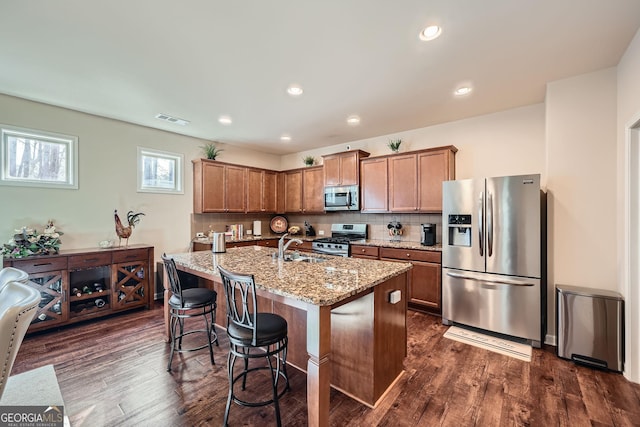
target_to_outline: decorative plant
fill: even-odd
[[[306,166],[313,166],[315,163],[315,157],[311,156],[307,156],[303,158],[303,161]]]
[[[401,146],[402,140],[400,139],[390,139],[388,143],[388,147],[394,152],[398,152],[399,150],[400,144]]]
[[[17,233],[1,248],[0,253],[5,256],[11,258],[21,258],[33,255],[41,255],[58,254],[61,242],[60,237],[63,233],[56,230],[52,220],[49,220],[42,233],[38,233],[35,229],[24,227],[14,231]]]
[[[201,147],[204,151],[206,158],[210,160],[215,160],[216,158],[220,153],[220,152],[225,151],[222,149],[217,147],[217,143],[215,142],[210,142],[205,145]]]

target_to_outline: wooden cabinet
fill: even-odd
[[[323,190],[323,168],[321,166],[292,170],[284,173],[285,212],[312,213],[321,213],[324,211]]]
[[[458,150],[454,147],[450,147],[445,149],[419,153],[417,156],[418,174],[418,181],[420,184],[418,188],[418,210],[422,212],[442,212],[442,181],[455,179],[455,152]]]
[[[246,172],[247,168],[233,165],[225,165],[225,180],[224,184],[225,206],[225,212],[232,212],[243,213],[246,209],[245,203],[246,181]]]
[[[292,171],[285,172],[284,177],[284,212],[302,212],[302,170],[294,170]]]
[[[29,329],[29,332],[55,327],[66,323],[69,315],[69,309],[67,301],[68,287],[67,257],[46,256],[38,256],[18,260],[4,259],[4,267],[11,266],[24,271],[30,275],[28,285],[39,291],[41,296],[41,300],[36,314]]]
[[[324,177],[324,186],[358,185],[360,180],[360,160],[369,156],[369,153],[359,150],[345,152],[324,156],[323,155]]]
[[[389,211],[396,212],[409,212],[417,210],[417,191],[418,183],[417,158],[415,154],[410,154],[406,155],[398,155],[388,158],[389,182]]]
[[[260,240],[255,243],[259,246],[272,247],[277,248],[278,246],[278,239],[263,239],[265,240]]]
[[[128,248],[120,248],[92,250],[65,251],[57,255],[31,257],[17,260],[4,259],[4,266],[11,266],[23,270],[29,274],[29,285],[39,290],[42,298],[38,311],[30,327],[29,332],[47,329],[107,315],[121,311],[145,306],[150,308],[153,300],[153,269],[154,247],[142,245],[133,245]]]
[[[361,211],[371,213],[388,211],[388,162],[386,157],[384,158],[378,158],[366,159],[361,162]]]
[[[454,146],[448,146],[376,158],[366,159],[361,162],[362,212],[415,212],[438,213],[442,211],[442,182],[448,180],[455,179],[455,166],[454,157],[457,150]]]
[[[303,202],[302,211],[305,213],[320,213],[324,212],[324,191],[323,168],[322,166],[303,169],[303,182]]]
[[[249,168],[247,170],[246,212],[251,213],[259,212],[262,213],[275,213],[277,208],[276,205],[277,188],[276,183],[276,172],[272,171]]]
[[[247,168],[240,166],[232,165],[204,159],[193,160],[194,168],[194,213],[235,212],[245,212],[246,176]]]
[[[302,241],[302,243],[293,242],[288,248],[288,250],[297,250],[303,252],[311,252],[313,251],[312,246],[312,242],[310,241]],[[296,236],[291,236],[291,238],[296,238]],[[277,247],[277,240],[275,246]]]
[[[410,271],[409,279],[408,302],[410,307],[415,309],[422,310],[437,314],[441,314],[441,252],[433,251],[411,250],[384,247],[380,249],[380,259],[393,261],[396,260],[411,262],[413,267]]]
[[[370,259],[379,259],[379,247],[375,246],[359,245],[351,245],[350,248],[351,253],[351,257],[355,258]]]

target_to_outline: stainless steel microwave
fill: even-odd
[[[360,209],[359,200],[359,186],[354,185],[352,186],[325,187],[324,192],[324,207],[325,211],[335,211],[346,210],[357,211]]]

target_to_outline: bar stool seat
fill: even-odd
[[[211,364],[215,365],[212,343],[218,345],[218,337],[215,328],[215,320],[217,305],[217,293],[211,289],[202,288],[182,289],[174,260],[163,254],[162,258],[170,283],[172,294],[168,301],[170,317],[171,351],[167,367],[167,371],[171,372],[174,352],[188,352],[200,350],[208,347],[210,356]],[[199,333],[204,333],[207,339],[205,344],[189,348],[182,348],[183,337]],[[205,328],[201,329],[185,330],[185,319],[203,316]]]
[[[256,407],[274,404],[276,416],[277,426],[281,426],[279,398],[290,389],[286,366],[286,361],[288,338],[288,325],[284,318],[276,314],[259,312],[255,290],[255,283],[253,275],[242,275],[230,272],[219,266],[224,287],[227,311],[227,332],[229,339],[230,348],[228,360],[229,391],[223,426],[227,426],[231,403],[235,402],[243,406]],[[250,373],[259,370],[268,370],[271,377],[272,395],[271,399],[260,401],[249,401],[238,397],[234,391],[234,385],[242,378],[242,390],[246,389],[247,378]],[[266,358],[268,366],[261,366],[249,367],[249,360]],[[238,358],[243,359],[244,367],[240,373],[235,374],[235,363]],[[284,385],[280,384],[280,379],[284,380]]]

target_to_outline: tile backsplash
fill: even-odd
[[[365,223],[369,225],[368,230],[369,238],[379,240],[391,240],[388,231],[387,224],[392,221],[396,221],[402,224],[403,235],[392,237],[404,241],[420,242],[421,223],[436,223],[436,243],[442,243],[442,216],[438,214],[377,214],[354,212],[330,212],[323,214],[304,215],[300,214],[290,214],[284,215],[288,220],[289,226],[298,225],[304,231],[304,221],[308,221],[314,228],[317,236],[322,229],[326,237],[330,235],[331,224],[338,223]],[[192,236],[195,236],[197,232],[209,233],[209,231],[224,232],[228,224],[243,224],[245,232],[252,229],[254,220],[262,220],[262,235],[272,234],[269,227],[271,219],[277,215],[269,214],[192,214],[191,223]]]

